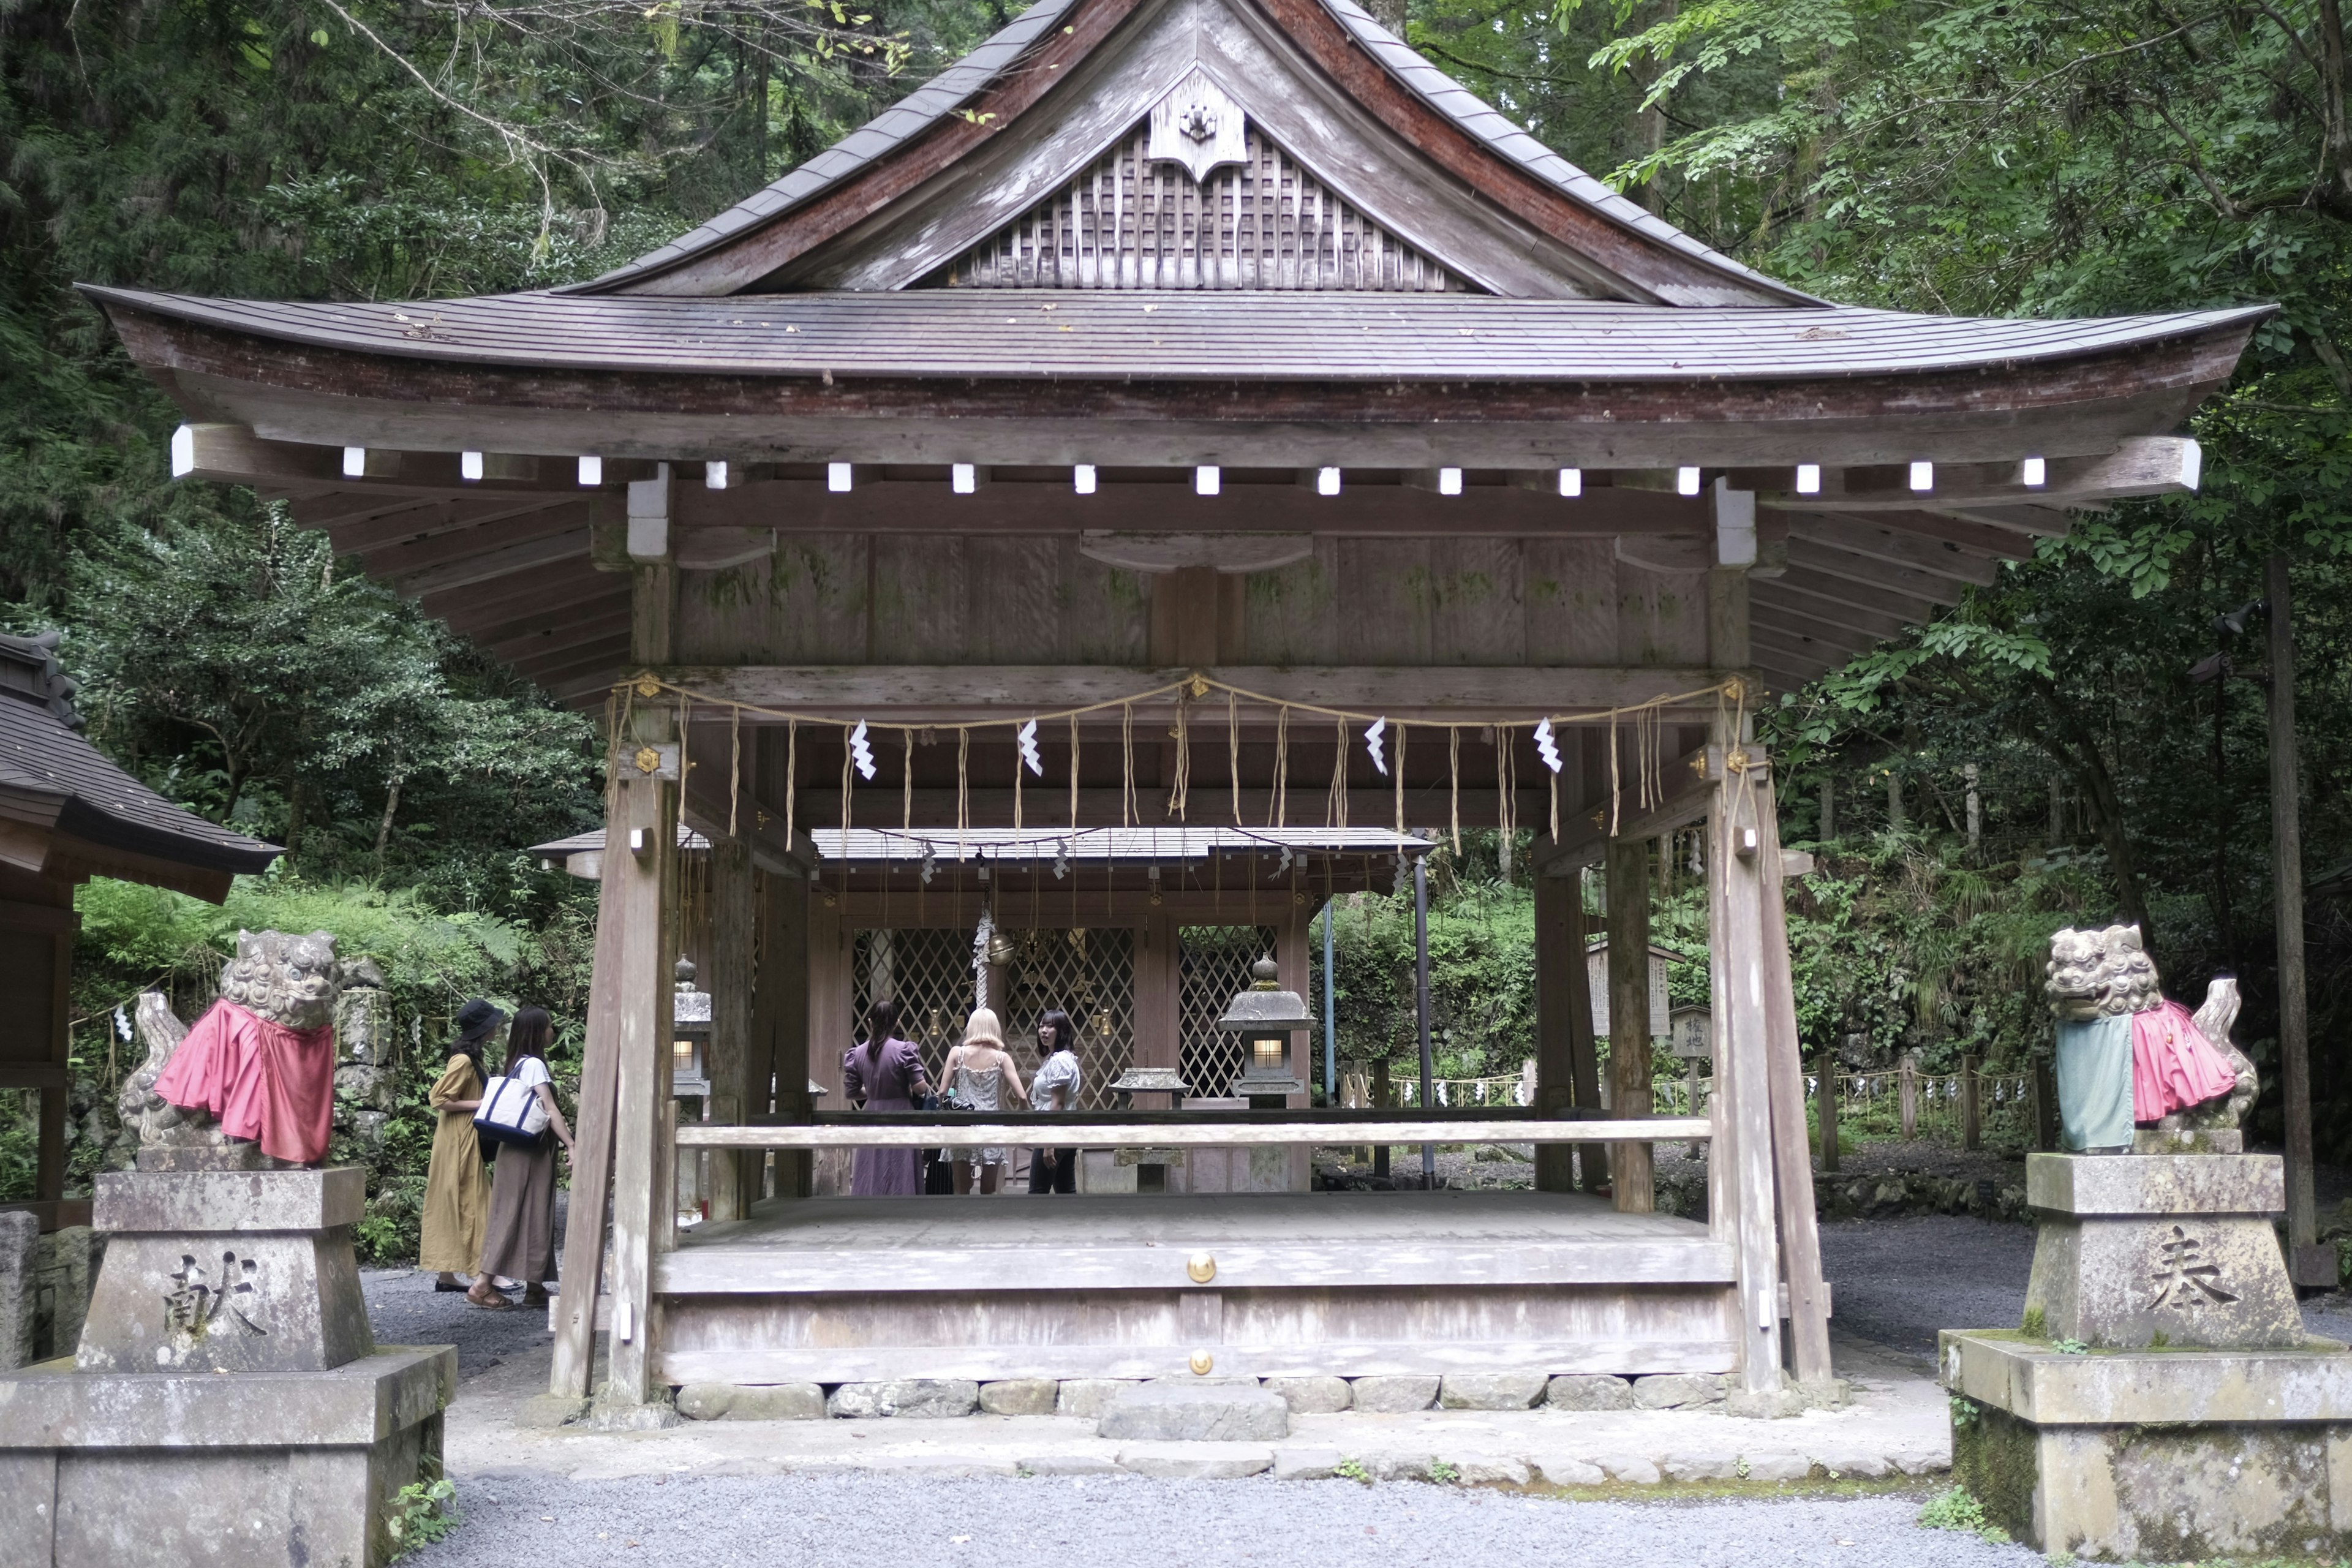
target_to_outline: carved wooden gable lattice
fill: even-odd
[[[982,288],[1364,290],[1397,292],[1477,291],[1468,283],[1387,230],[1325,185],[1250,123],[1244,132],[1241,162],[1221,163],[1198,183],[1182,163],[1151,158],[1148,121],[1056,193],[933,276],[931,286]]]

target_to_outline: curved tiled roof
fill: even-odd
[[[188,813],[137,782],[45,708],[29,701],[0,697],[0,803],[14,795],[16,812],[46,818],[44,826],[107,847],[202,869],[249,873],[264,871],[281,849]]]
[[[650,276],[712,249],[813,199],[940,121],[983,89],[1077,5],[1081,0],[1040,1],[939,76],[840,142],[790,171],[764,189],[688,233],[611,272],[563,291],[598,294]],[[1813,297],[1751,269],[1695,239],[1562,158],[1514,121],[1444,73],[1349,0],[1319,0],[1364,49],[1419,98],[1496,154],[1607,219],[1713,269],[1796,304],[1816,303]]]
[[[316,346],[455,363],[744,375],[932,375],[1123,381],[1131,379],[1538,381],[1762,380],[1935,373],[2059,359],[2243,324],[2269,307],[2090,319],[1964,319],[1843,307],[1706,310],[1598,301],[1516,300],[1470,295],[1376,295],[1228,291],[1143,292],[927,290],[696,297],[534,293],[416,303],[222,300],[89,287],[98,300],[236,331]]]

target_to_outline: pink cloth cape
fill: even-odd
[[[2189,1013],[2179,1003],[2165,999],[2157,1007],[2133,1015],[2133,1095],[2135,1121],[2150,1124],[2167,1115],[2232,1092],[2237,1083],[2229,1061],[2198,1030]]]
[[[157,1079],[156,1094],[177,1108],[208,1112],[229,1137],[257,1142],[265,1153],[276,1159],[310,1164],[324,1159],[331,1130],[335,1056],[332,1025],[301,1032],[269,1021],[223,998],[197,1021]]]

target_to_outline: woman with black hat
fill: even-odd
[[[437,1116],[422,1215],[419,1268],[438,1271],[436,1290],[464,1290],[468,1287],[457,1275],[478,1273],[491,1187],[473,1120],[483,1089],[482,1056],[485,1046],[506,1019],[500,1008],[478,997],[466,1003],[456,1021],[459,1033],[444,1072],[430,1091],[429,1102]]]

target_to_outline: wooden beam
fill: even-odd
[[[1981,506],[1966,508],[1927,508],[1943,516],[1984,526],[1999,527],[2039,537],[2062,538],[2070,531],[2071,520],[2065,512],[2027,506]]]
[[[771,707],[809,716],[904,724],[967,721],[997,713],[1009,719],[1119,700],[1155,688],[1173,686],[1192,671],[1096,666],[677,666],[656,673],[706,698]],[[1687,705],[1691,712],[1712,711],[1715,687],[1734,672],[1665,667],[1236,668],[1213,668],[1209,675],[1274,701],[1320,706],[1406,721],[1506,721],[1628,706],[1685,693],[1706,692]],[[1172,692],[1135,706],[1138,721],[1172,719],[1176,700]]]
[[[1998,579],[1998,561],[1949,542],[1923,539],[1912,531],[1891,529],[1874,517],[1820,514],[1787,514],[1791,555],[1801,542],[1834,549],[1920,572],[1987,586]]]
[[[603,1281],[606,1240],[606,1205],[611,1186],[620,1044],[622,934],[627,855],[604,857],[572,1166],[572,1201],[562,1266],[562,1279],[573,1282],[556,1305],[549,1392],[561,1398],[583,1399],[590,1394],[597,1300],[604,1290],[586,1282]],[[626,834],[625,797],[615,801],[607,816],[607,837]]]
[[[371,460],[383,462],[384,471],[361,476],[345,474],[343,446],[262,438],[244,424],[193,423],[181,427],[188,437],[190,463],[177,477],[230,482],[387,496],[581,495],[601,488],[618,490],[630,479],[646,477],[653,466],[641,460],[605,459],[602,487],[581,487],[574,457],[541,458],[539,478],[465,480],[459,450],[372,448]]]
[[[562,631],[583,621],[621,616],[625,622],[630,603],[627,584],[606,576],[604,580],[608,591],[597,599],[530,607],[527,601],[508,602],[498,614],[443,617],[450,630],[470,637],[478,645],[489,647],[507,641],[527,637],[544,631]]]
[[[1931,574],[1887,561],[1884,557],[1859,553],[1793,535],[1788,542],[1788,565],[1809,577],[1842,580],[1860,585],[1867,593],[1882,588],[1911,594],[1932,602],[1947,604],[1958,602],[1969,582],[1955,574]]]
[[[1832,637],[1862,635],[1878,642],[1904,636],[1916,624],[1898,614],[1878,612],[1854,601],[1862,596],[1857,591],[1853,600],[1812,592],[1782,580],[1773,580],[1759,586],[1751,606],[1751,623],[1769,626],[1777,624],[1786,630],[1791,618],[1817,624]]]
[[[1672,1118],[1647,1120],[1404,1120],[1350,1121],[1238,1121],[1203,1111],[1200,1120],[1140,1126],[1129,1123],[1095,1123],[1074,1118],[1037,1117],[1004,1123],[888,1122],[860,1117],[852,1124],[733,1126],[705,1123],[680,1126],[677,1141],[680,1149],[853,1149],[862,1147],[921,1148],[954,1144],[1023,1147],[1198,1147],[1511,1142],[1561,1143],[1708,1140],[1715,1131],[1708,1118]]]
[[[1711,742],[1664,763],[1659,770],[1663,797],[1643,806],[1638,787],[1620,789],[1613,818],[1608,800],[1562,818],[1560,837],[1556,847],[1540,852],[1536,869],[1545,876],[1566,876],[1584,866],[1601,862],[1611,837],[1645,840],[1696,821],[1706,813],[1726,764],[1722,748]],[[1746,750],[1751,758],[1761,759],[1762,749],[1752,745]]]
[[[1923,624],[1947,606],[1949,601],[1907,595],[1888,584],[1868,584],[1792,563],[1787,572],[1771,582],[1773,594],[1785,601],[1792,595],[1808,595],[1838,606],[1865,609],[1877,614],[1897,616],[1906,626]],[[1950,593],[1950,600],[1958,597],[1957,590]]]
[[[1139,784],[1142,826],[1267,828],[1274,821],[1273,793],[1252,783],[1242,789],[1242,820],[1234,822],[1229,789],[1196,784],[1186,817],[1169,815],[1165,786]],[[852,803],[852,826],[900,827],[909,802],[896,786],[877,784],[856,789]],[[911,826],[934,833],[953,827],[959,819],[956,791],[919,787],[911,791]],[[1069,795],[1066,785],[1060,789],[1030,788],[1023,795],[1025,826],[1042,833],[1069,827]],[[1114,786],[1082,788],[1078,801],[1078,827],[1128,826],[1132,808],[1122,808],[1122,790]],[[1447,823],[1454,798],[1441,783],[1407,790],[1405,820],[1408,831]],[[974,826],[1009,827],[1013,823],[1013,791],[976,787],[964,794],[965,820]],[[1291,786],[1287,819],[1295,826],[1321,826],[1324,817],[1323,790],[1329,761],[1326,746],[1324,778]],[[798,792],[798,820],[822,827],[841,823],[838,784]],[[1464,787],[1457,798],[1465,826],[1492,826],[1497,822],[1498,793],[1492,788]],[[1531,784],[1514,792],[1515,821],[1540,822],[1549,809],[1549,796]],[[1354,826],[1388,826],[1393,819],[1387,795],[1350,818]]]
[[[1197,495],[1187,468],[1163,470],[1181,482],[1103,482],[1094,495],[1076,495],[1068,479],[989,483],[967,495],[951,494],[943,474],[936,479],[859,479],[849,492],[832,491],[824,479],[772,480],[719,491],[681,486],[675,520],[677,526],[773,529],[786,533],[1079,534],[1090,531],[1390,536],[1573,537],[1633,533],[1702,536],[1711,526],[1706,500],[1594,482],[1575,499],[1502,481],[1467,485],[1454,498],[1393,482],[1347,483],[1337,497],[1318,497],[1291,482],[1225,482],[1216,496]]]
[[[420,609],[462,630],[511,617],[583,603],[612,594],[617,586],[626,592],[626,579],[594,569],[585,559],[557,563],[538,573],[490,580],[419,596]]]
[[[1620,1118],[1648,1120],[1652,1110],[1649,963],[1650,928],[1649,838],[1645,837],[1612,838],[1605,851],[1606,923],[1608,935],[1607,975],[1611,1027],[1610,1073],[1612,1108]],[[1619,1213],[1648,1214],[1655,1211],[1652,1144],[1631,1142],[1610,1150],[1612,1201]]]
[[[1785,609],[1779,605],[1758,604],[1752,607],[1752,637],[1759,649],[1768,649],[1784,658],[1793,653],[1811,657],[1816,648],[1840,660],[1877,647],[1880,640],[1868,633],[1817,618],[1806,611]]]
[[[541,506],[417,538],[387,542],[359,555],[370,576],[384,580],[413,580],[426,570],[478,558],[493,552],[562,534],[577,534],[590,520],[587,506],[575,501]],[[338,540],[338,553],[347,552]]]
[[[1821,494],[1802,495],[1783,491],[1759,497],[1759,504],[1816,511],[1870,510],[1892,506],[1979,507],[2017,505],[2059,509],[2113,499],[2194,492],[2200,478],[2201,457],[2197,441],[2185,437],[2156,436],[2125,439],[2113,453],[2096,457],[2054,458],[2046,460],[2042,485],[2026,486],[2018,463],[1937,465],[1930,489],[1912,490],[1906,466],[1824,470]]]
[[[547,682],[568,679],[580,674],[611,672],[604,683],[609,685],[627,663],[628,639],[625,633],[601,639],[595,643],[535,658],[517,661],[513,666],[517,672],[537,681]]]
[[[604,645],[617,638],[625,642],[631,624],[627,604],[625,598],[598,614],[571,616],[567,624],[520,629],[506,625],[475,640],[494,657],[520,668],[523,663],[578,650],[587,645]]]
[[[403,594],[417,598],[569,562],[585,562],[589,548],[589,530],[583,526],[484,552],[391,578]]]
[[[430,539],[507,520],[582,505],[582,498],[509,497],[493,500],[457,500],[432,497],[364,498],[324,497],[288,503],[306,509],[297,515],[306,527],[324,528],[340,554],[365,555],[389,546]],[[337,513],[328,504],[340,502],[347,510],[354,500],[366,505]]]

